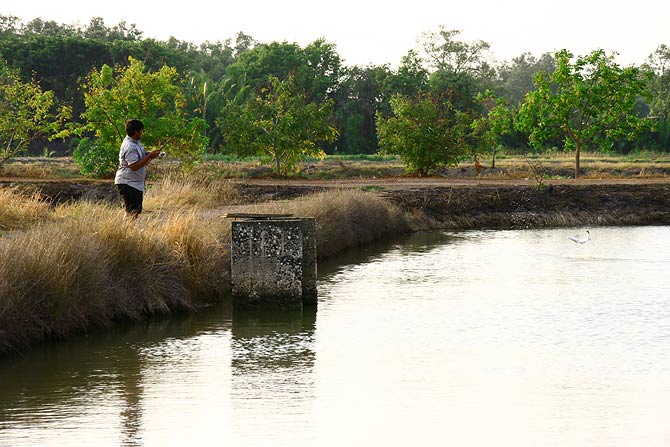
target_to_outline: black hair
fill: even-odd
[[[144,129],[144,125],[141,120],[135,119],[131,119],[126,122],[126,132],[128,136],[130,136],[134,135],[136,131],[139,131]]]

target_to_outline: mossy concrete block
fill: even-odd
[[[283,218],[279,219],[255,219],[236,221],[232,223],[231,276],[234,305],[238,307],[265,307],[302,308],[303,298],[307,296],[314,303],[316,298],[316,266],[315,225],[313,219],[308,219]]]

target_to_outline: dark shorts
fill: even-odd
[[[131,214],[137,216],[142,212],[143,192],[138,190],[137,189],[125,184],[118,184],[116,185],[123,202],[126,213]]]

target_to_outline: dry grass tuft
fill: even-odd
[[[10,240],[0,240],[0,259],[12,261],[0,263],[0,352],[19,348],[43,339],[56,338],[102,326],[107,326],[118,320],[139,319],[151,315],[189,310],[222,296],[227,288],[229,279],[227,250],[195,213],[176,215],[162,222],[150,219],[124,220],[122,211],[90,204],[63,206],[55,211],[55,219],[17,234]]]
[[[169,176],[154,184],[147,191],[145,199],[146,206],[156,209],[170,209],[187,207],[192,208],[196,207],[201,209],[218,207],[224,204],[234,203],[239,199],[236,187],[231,181],[225,180],[204,184],[176,176]]]
[[[212,301],[222,298],[222,294],[229,289],[230,268],[229,245],[230,234],[214,224],[203,219],[196,213],[192,211],[186,213],[174,215],[160,224],[157,231],[171,248],[173,257],[179,261],[179,268],[181,280],[191,295],[193,301]]]
[[[401,211],[377,194],[356,189],[339,189],[314,194],[290,201],[266,203],[245,207],[242,212],[261,213],[288,213],[300,217],[315,217],[317,226],[317,250],[319,257],[333,256],[345,249],[362,245],[392,234],[398,234],[409,230],[408,221]]]
[[[0,230],[11,230],[25,228],[45,220],[49,218],[49,204],[41,200],[40,195],[37,193],[29,197],[22,195],[11,189],[4,189],[0,188]]]

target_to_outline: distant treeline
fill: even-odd
[[[412,97],[423,91],[430,91],[448,99],[459,110],[475,115],[485,113],[484,106],[476,97],[487,92],[501,99],[514,112],[526,94],[534,89],[533,77],[540,72],[552,73],[556,66],[554,55],[547,53],[538,57],[526,52],[508,62],[490,64],[489,43],[458,41],[459,31],[441,31],[421,35],[421,51],[409,50],[396,68],[386,65],[344,66],[334,44],[320,39],[304,47],[290,42],[261,43],[240,31],[234,39],[194,44],[173,38],[163,41],[143,37],[142,31],[123,22],[111,27],[100,18],[93,18],[88,25],[69,25],[38,19],[25,23],[13,16],[0,16],[0,56],[26,80],[35,79],[43,89],[53,91],[59,102],[71,105],[75,122],[85,110],[81,85],[92,70],[104,65],[127,65],[129,57],[142,61],[152,71],[166,65],[174,68],[182,75],[190,112],[208,122],[209,152],[227,153],[226,144],[216,124],[226,103],[243,100],[274,77],[280,79],[293,78],[311,101],[333,101],[333,125],[339,132],[337,140],[322,147],[327,153],[372,154],[378,151],[377,118],[392,114],[391,99],[398,94]],[[663,44],[649,58],[648,67],[654,74],[651,89],[651,100],[640,98],[637,110],[640,116],[653,116],[660,125],[632,141],[613,146],[612,151],[625,152],[637,149],[668,150],[670,135],[669,117],[670,107],[670,50]],[[513,148],[527,148],[529,136],[515,130],[506,134],[501,144]],[[545,142],[547,147],[561,147],[561,140]]]

